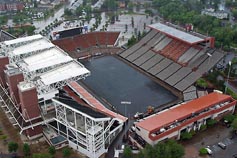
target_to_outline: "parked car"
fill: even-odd
[[[237,158],[237,154],[235,154],[234,153],[233,158]]]
[[[209,155],[212,155],[213,153],[209,146],[208,146],[204,149],[206,149]]]
[[[226,145],[222,142],[219,142],[218,145],[220,148],[225,149],[226,149]]]

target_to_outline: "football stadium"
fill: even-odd
[[[144,117],[153,117],[154,113],[158,113],[173,107],[179,107],[180,103],[195,100],[195,105],[199,100],[194,82],[210,70],[223,58],[224,53],[214,48],[215,39],[194,32],[190,29],[184,28],[168,23],[158,23],[147,26],[151,29],[142,39],[128,49],[118,46],[119,40],[123,40],[119,32],[88,32],[82,28],[69,30],[55,33],[56,40],[51,41],[40,35],[36,35],[19,38],[12,37],[2,33],[0,63],[0,103],[11,123],[19,128],[19,133],[25,135],[29,140],[44,137],[49,144],[61,148],[67,145],[84,155],[96,158],[106,153],[110,145],[123,129],[126,122],[130,122],[135,114],[142,113]],[[151,127],[146,127],[142,130],[136,132],[142,139],[151,144],[162,138],[157,135],[165,131],[160,129],[160,124],[155,124]],[[234,101],[229,97],[219,97],[221,94],[213,94],[213,100],[203,99],[209,103],[203,104],[204,109],[211,106],[215,97],[220,98],[218,104],[229,101],[224,106],[231,102],[231,106],[219,110],[218,112],[225,110],[233,111]],[[148,118],[145,123],[141,123],[134,125],[139,129],[150,120]],[[150,131],[148,140],[146,133]],[[170,125],[170,120],[166,121]]]

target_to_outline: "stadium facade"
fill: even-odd
[[[112,51],[120,59],[127,62],[146,74],[154,77],[162,82],[162,85],[179,93],[183,94],[183,101],[189,101],[197,98],[195,85],[193,86],[196,80],[209,71],[224,56],[222,52],[214,48],[214,38],[201,35],[194,32],[188,32],[170,24],[157,23],[149,26],[152,29],[141,40],[131,47],[122,51],[114,48],[118,42],[119,32],[100,32],[81,34],[56,40],[52,43],[41,35],[37,35],[10,40],[1,42],[0,63],[0,101],[1,105],[12,124],[19,127],[20,133],[25,135],[30,139],[44,136],[48,142],[58,148],[67,145],[89,157],[98,157],[107,152],[108,148],[111,143],[121,131],[128,118],[106,108],[100,100],[91,94],[87,87],[77,82],[86,78],[91,73],[80,63],[70,56],[77,58],[89,57],[101,53],[110,54]],[[199,128],[201,124],[205,124],[206,120],[210,118],[215,118],[223,112],[233,112],[236,102],[230,96],[214,93],[190,102],[195,102],[192,109],[185,110],[190,103],[176,105],[165,110],[155,115],[149,116],[142,121],[136,124],[136,131],[143,139],[152,144],[167,138],[175,137],[179,138],[180,134],[180,130],[187,130]],[[169,114],[169,111],[177,111],[181,109],[182,118],[176,117],[159,124],[160,119],[158,116]],[[210,96],[215,99],[204,99]],[[183,120],[185,125],[179,125]]]
[[[82,87],[76,81],[84,79],[91,74],[82,64],[71,58],[68,54],[45,38],[40,35],[36,35],[5,41],[1,43],[0,69],[0,101],[1,105],[12,124],[19,127],[20,133],[25,135],[30,139],[35,139],[43,135],[50,144],[60,148],[68,144],[72,148],[89,157],[99,157],[106,152],[110,144],[117,135],[122,130],[123,125],[127,118],[113,112],[103,106],[97,99],[92,96]],[[80,91],[79,95],[75,94],[72,89]]]

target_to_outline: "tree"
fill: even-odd
[[[48,149],[48,152],[52,155],[54,155],[56,152],[56,150],[54,146],[50,146]]]
[[[11,154],[11,152],[16,152],[18,149],[18,144],[15,142],[9,142],[8,145],[8,150]]]
[[[64,14],[67,16],[71,16],[73,14],[71,10],[67,8],[64,10]]]
[[[130,2],[128,4],[128,10],[132,12],[133,10],[134,5],[132,4],[134,3]]]
[[[25,143],[24,142],[23,148],[23,152],[25,156],[31,155],[30,154],[30,148],[29,144]]]
[[[136,43],[137,40],[136,39],[134,35],[128,40],[127,46],[129,47]]]
[[[0,16],[0,25],[5,25],[7,23],[8,19],[8,17],[6,16]]]
[[[205,79],[201,78],[199,78],[196,82],[197,86],[204,88],[205,88],[209,85],[208,84]]]
[[[132,156],[132,151],[130,147],[129,146],[125,146],[124,150],[123,155],[124,158],[131,158]]]
[[[233,130],[237,131],[237,118],[235,118],[232,123],[231,126],[233,129]]]
[[[125,24],[125,32],[129,31],[128,30],[128,26],[129,25]]]
[[[232,114],[227,114],[229,115],[224,116],[224,120],[228,122],[228,123],[232,123],[236,117],[236,116]]]
[[[131,17],[131,23],[133,29],[134,27],[134,19],[135,18]]]
[[[213,126],[218,122],[214,119],[210,119],[208,120],[207,121],[207,126],[211,127],[209,126]]]
[[[67,158],[68,157],[71,155],[71,150],[69,148],[65,148],[61,151],[63,152],[63,157]]]
[[[165,142],[160,142],[153,147],[151,145],[147,145],[141,152],[142,152],[141,157],[143,154],[144,158],[182,158],[184,155],[184,150],[183,146],[179,144],[176,141],[172,140],[168,140],[168,141],[164,143]]]

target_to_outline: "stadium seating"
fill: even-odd
[[[68,52],[73,52],[77,51],[77,49],[83,50],[88,49],[92,47],[103,46],[114,46],[118,38],[120,33],[118,32],[89,32],[89,33],[77,35],[69,38],[64,38],[57,40],[51,41],[56,45],[57,45],[63,49]]]
[[[211,48],[203,48],[201,44],[200,45],[196,44],[192,45],[185,42],[176,38],[171,37],[156,30],[152,29],[147,35],[134,45],[125,51],[119,52],[119,56],[132,63],[153,76],[158,78],[166,83],[170,86],[175,88],[180,91],[184,91],[189,87],[208,70],[215,65],[215,63],[223,57],[222,53]]]

